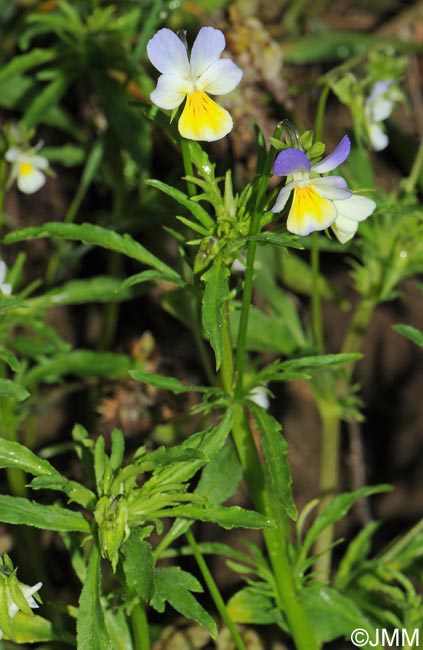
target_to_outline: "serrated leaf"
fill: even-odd
[[[253,413],[258,429],[263,435],[262,439],[263,449],[266,460],[266,466],[271,488],[271,493],[288,516],[295,520],[297,517],[297,511],[292,494],[292,479],[288,457],[288,445],[281,433],[281,425],[261,407],[256,404],[251,403],[249,406]]]
[[[232,443],[229,441],[205,466],[195,492],[207,497],[209,502],[215,504],[220,504],[225,502],[236,492],[239,484],[243,477],[243,472],[236,449]]]
[[[371,539],[381,524],[378,522],[372,521],[367,524],[356,536],[350,543],[340,562],[339,567],[333,582],[334,586],[341,591],[345,590],[352,576],[353,571],[355,567],[366,559],[371,547]]]
[[[400,334],[410,340],[417,345],[423,349],[423,332],[415,327],[405,324],[398,324],[393,326],[393,329]]]
[[[0,521],[4,523],[15,524],[22,524],[46,530],[89,533],[90,531],[90,526],[88,522],[81,513],[76,512],[54,505],[41,505],[25,498],[6,495],[0,495]]]
[[[4,379],[0,378],[0,396],[10,398],[16,401],[21,402],[28,398],[30,394],[24,387],[17,383],[13,381],[8,379]]]
[[[3,241],[6,243],[14,243],[28,240],[36,238],[53,237],[79,241],[89,244],[95,245],[121,253],[140,262],[172,276],[180,277],[167,265],[137,242],[128,234],[121,235],[116,232],[89,223],[79,224],[71,224],[51,222],[39,227],[28,228],[8,234]]]
[[[362,353],[347,353],[331,354],[302,357],[285,361],[280,364],[281,368],[293,370],[307,370],[321,367],[341,365],[354,362],[359,360],[363,357]]]
[[[7,440],[4,438],[0,438],[0,468],[18,468],[34,476],[57,476],[61,476],[49,462],[37,456],[25,446],[17,442]]]
[[[145,602],[149,603],[154,594],[155,589],[154,578],[154,560],[150,544],[143,540],[143,535],[137,530],[133,530],[128,538],[121,547],[121,551],[123,555],[123,569],[125,574],[127,587]]]
[[[155,571],[155,579],[156,589],[151,605],[158,611],[163,613],[166,601],[177,611],[185,617],[198,623],[206,628],[214,639],[217,635],[217,630],[215,622],[190,592],[201,592],[202,588],[199,582],[190,574],[182,570],[178,567],[171,567],[169,568],[160,568]]]
[[[203,274],[201,278],[205,285],[202,303],[202,321],[205,332],[215,353],[217,371],[220,367],[223,355],[223,341],[224,311],[229,299],[229,287],[228,280],[230,272],[224,260],[222,255],[218,255],[208,270]]]
[[[9,77],[11,77],[37,66],[48,62],[56,58],[58,54],[52,49],[47,49],[33,48],[31,52],[20,55],[14,56],[12,60],[7,64],[2,66],[0,70],[0,81]]]
[[[112,645],[108,635],[100,597],[101,593],[101,581],[100,558],[99,552],[97,546],[94,546],[89,560],[86,578],[80,596],[77,623],[77,644],[78,650],[112,650]]]
[[[22,366],[20,361],[18,359],[13,353],[2,346],[0,346],[0,360],[4,361],[14,372],[19,372]]]
[[[27,109],[20,123],[22,127],[27,129],[33,127],[43,120],[45,114],[50,107],[59,103],[61,98],[65,93],[72,80],[70,76],[61,71],[57,73],[55,78],[39,92],[37,93]]]
[[[179,276],[175,274],[171,275],[155,270],[148,270],[133,275],[129,277],[120,284],[119,291],[121,291],[138,284],[149,282],[160,281],[170,283],[182,287],[186,287],[187,283]]]

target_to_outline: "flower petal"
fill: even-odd
[[[387,96],[389,89],[392,85],[392,81],[386,80],[388,81],[382,81],[376,82],[370,94],[367,98],[365,104],[365,112],[368,119],[372,122],[379,122],[388,118],[392,112],[393,108],[393,103],[390,97]]]
[[[284,186],[279,193],[275,203],[271,210],[274,214],[282,211],[286,204],[293,189],[297,184],[295,181],[293,181]]]
[[[211,27],[202,27],[199,32],[192,46],[190,61],[191,71],[191,75],[198,77],[204,73],[210,65],[219,59],[221,54],[225,47],[225,38],[222,31]]]
[[[371,145],[374,151],[380,151],[384,149],[388,146],[389,142],[389,138],[380,125],[376,123],[368,124],[368,133]]]
[[[0,260],[0,286],[4,281],[6,276],[7,268],[7,267],[4,261]]]
[[[29,194],[33,193],[37,191],[44,185],[45,181],[45,175],[39,170],[34,167],[30,173],[20,174],[18,172],[17,181],[17,185],[18,189],[24,193]]]
[[[310,171],[311,165],[309,159],[303,151],[295,148],[289,148],[280,152],[276,157],[273,167],[273,173],[280,176],[286,176],[294,172],[301,171]]]
[[[30,155],[32,156],[28,156],[28,158],[33,165],[37,168],[43,170],[48,168],[49,164],[48,160],[44,157],[39,155]]]
[[[11,147],[6,151],[5,158],[7,162],[15,162],[18,157],[22,154],[22,151],[17,148],[13,147]]]
[[[332,225],[337,216],[337,211],[333,202],[316,193],[311,185],[302,188],[297,185],[294,190],[294,199],[288,217],[287,224],[287,228],[289,232],[302,236],[307,235],[314,231],[320,231]]]
[[[211,64],[203,74],[196,80],[196,89],[215,95],[223,95],[232,91],[239,83],[243,75],[243,71],[229,59],[220,59]]]
[[[350,198],[340,201],[334,201],[336,207],[338,212],[338,216],[341,216],[357,222],[365,220],[372,214],[376,207],[376,203],[372,200],[364,196],[356,194],[353,194]]]
[[[0,292],[1,292],[5,295],[11,295],[12,289],[12,288],[11,284],[7,283],[0,283]]]
[[[173,74],[185,78],[189,78],[190,72],[188,58],[185,46],[176,34],[167,28],[164,28],[159,30],[147,44],[147,54],[152,64],[162,73]]]
[[[326,157],[311,167],[312,170],[319,173],[325,173],[331,171],[343,163],[347,159],[351,149],[351,145],[349,137],[345,135],[334,150]]]
[[[233,122],[229,113],[206,95],[206,93],[200,91],[196,91],[188,95],[184,109],[179,119],[178,126],[180,134],[184,137],[189,139],[206,141],[211,142],[222,138],[230,132],[233,126]]]
[[[347,242],[353,238],[357,231],[358,227],[358,222],[348,218],[341,215],[338,215],[331,227],[335,235],[339,242],[343,244]]]
[[[174,75],[168,74],[164,74],[159,76],[155,90],[150,94],[150,98],[153,103],[161,108],[172,110],[178,107],[183,101],[188,92],[192,92],[192,83]]]
[[[311,179],[309,183],[318,194],[323,197],[332,200],[339,200],[348,199],[352,194],[351,190],[348,189],[347,184],[344,178],[337,176],[329,176],[327,177],[317,178]]]

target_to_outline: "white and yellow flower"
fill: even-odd
[[[320,161],[312,165],[308,157],[302,150],[295,148],[288,148],[277,154],[272,172],[280,176],[287,176],[288,183],[281,190],[271,212],[280,212],[285,206],[293,192],[293,198],[287,221],[287,228],[291,233],[304,236],[314,231],[320,231],[332,226],[336,237],[343,243],[352,238],[358,228],[358,222],[368,217],[376,207],[375,202],[363,196],[353,194],[348,187],[345,179],[339,176],[330,176],[322,177],[321,174],[332,171],[346,160],[350,152],[350,141],[348,136],[344,136],[333,152]]]
[[[160,29],[147,45],[147,52],[151,62],[161,73],[155,89],[150,96],[152,102],[162,109],[175,110],[187,99],[177,126],[182,137],[194,140],[213,141],[223,138],[231,131],[233,124],[230,113],[211,99],[208,95],[224,95],[235,89],[242,77],[242,71],[229,59],[220,59],[221,54],[225,47],[225,39],[222,32],[212,27],[202,27],[194,42],[189,59],[184,43],[176,34],[167,28]]]
[[[45,184],[46,177],[43,171],[48,168],[48,160],[42,156],[38,155],[34,149],[24,151],[15,147],[12,147],[7,150],[5,157],[8,162],[12,164],[11,175],[12,182],[16,180],[18,189],[24,193],[29,194],[36,192]]]
[[[7,270],[7,267],[4,261],[0,260],[0,294],[6,295],[10,295],[12,290],[12,288],[10,284],[5,282]]]

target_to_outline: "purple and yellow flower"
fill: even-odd
[[[375,208],[375,203],[365,197],[353,194],[347,185],[345,179],[339,176],[320,176],[323,174],[332,171],[346,160],[350,152],[350,141],[348,136],[344,136],[332,153],[317,163],[312,164],[307,156],[302,150],[295,148],[288,148],[280,152],[276,157],[273,169],[274,174],[287,177],[288,182],[281,190],[271,212],[280,212],[286,205],[293,192],[293,198],[287,221],[288,232],[302,236],[307,235],[314,231],[320,231],[332,226],[335,234],[341,242],[345,242],[353,236],[358,226],[357,222],[368,217]]]
[[[230,132],[233,126],[232,119],[228,111],[212,100],[209,95],[224,95],[235,89],[242,77],[242,71],[229,59],[220,57],[225,47],[225,39],[222,32],[212,27],[202,27],[199,32],[192,47],[190,59],[182,41],[175,33],[166,28],[160,29],[147,45],[147,52],[151,62],[161,73],[155,89],[150,96],[152,102],[160,108],[174,110],[187,99],[178,123],[179,132],[183,137],[194,140],[214,141],[222,138]]]

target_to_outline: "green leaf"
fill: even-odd
[[[155,589],[154,580],[154,560],[150,544],[143,540],[143,536],[141,532],[137,530],[133,530],[128,538],[121,547],[121,551],[124,557],[123,562],[123,568],[125,575],[127,587],[145,602],[149,603],[154,594]]]
[[[44,476],[38,476],[31,481],[30,486],[33,490],[47,489],[60,491],[66,494],[69,498],[69,502],[74,502],[88,509],[93,510],[95,506],[97,498],[93,492],[79,483],[68,479],[60,475],[48,476],[42,475]]]
[[[189,211],[206,230],[206,234],[214,230],[215,222],[205,209],[200,205],[181,191],[160,181],[154,179],[150,179],[146,183],[158,189],[172,198]]]
[[[3,313],[12,309],[26,307],[27,303],[21,299],[13,297],[6,297],[0,295],[0,313]]]
[[[89,223],[79,224],[72,224],[49,222],[40,227],[36,227],[28,228],[8,234],[3,241],[6,243],[14,243],[28,240],[36,238],[53,237],[79,241],[98,246],[121,253],[142,263],[152,267],[166,274],[179,278],[179,275],[172,269],[137,242],[128,234],[121,235],[116,232]]]
[[[268,315],[255,307],[251,307],[250,312],[247,336],[247,349],[257,351],[267,351],[278,352],[285,355],[292,355],[299,347],[296,338],[281,316],[274,314]],[[240,313],[238,310],[230,313],[231,332],[236,336],[239,327]]]
[[[128,291],[122,291],[122,284],[120,279],[106,276],[98,276],[87,280],[74,280],[64,284],[60,287],[47,292],[40,296],[28,300],[28,305],[37,307],[40,306],[44,307],[61,305],[78,304],[82,304],[88,302],[117,302],[128,299],[132,294]]]
[[[199,582],[190,574],[182,570],[178,567],[172,567],[168,568],[160,568],[155,571],[155,578],[156,590],[153,598],[150,604],[159,612],[163,612],[167,602],[177,611],[185,617],[198,623],[206,628],[214,639],[217,637],[217,630],[215,622],[194,597],[191,592],[201,592],[202,588]]]
[[[171,275],[155,270],[146,270],[129,277],[121,283],[119,290],[123,290],[138,284],[146,282],[159,281],[171,283],[177,286],[186,287],[187,284],[182,277],[178,276],[174,273]]]
[[[71,79],[60,71],[55,78],[36,95],[26,111],[21,121],[21,126],[27,129],[36,125],[40,122],[42,122],[46,112],[53,105],[58,104],[60,100],[65,93]]]
[[[0,519],[3,523],[27,525],[46,530],[89,533],[90,531],[90,526],[88,522],[81,513],[76,512],[54,505],[41,505],[25,498],[6,495],[0,495]]]
[[[74,646],[75,642],[73,635],[61,630],[56,627],[48,620],[36,615],[29,615],[19,611],[11,620],[11,629],[12,633],[10,638],[13,642],[18,644],[54,641],[59,641]]]
[[[18,384],[10,379],[0,379],[0,397],[9,397],[17,402],[22,402],[27,399],[30,395],[26,389],[22,385]]]
[[[53,49],[46,49],[34,48],[28,53],[22,55],[14,56],[12,60],[7,64],[2,66],[0,70],[0,82],[7,78],[12,77],[27,70],[50,61],[56,58],[57,54]]]
[[[0,397],[7,397],[19,402],[21,402],[28,398],[30,394],[24,387],[17,383],[13,381],[8,379],[4,379],[0,378]]]
[[[4,438],[0,438],[0,468],[18,468],[34,476],[56,476],[60,477],[60,475],[48,461],[42,459],[37,456],[25,446],[17,442],[7,440]]]
[[[356,501],[362,498],[375,494],[393,490],[391,485],[381,484],[381,485],[371,486],[361,488],[352,492],[345,493],[335,496],[333,499],[323,511],[315,520],[309,529],[305,537],[302,547],[302,555],[308,552],[315,540],[326,528],[344,517]]]
[[[71,144],[63,144],[60,146],[43,147],[42,151],[42,155],[50,161],[48,162],[58,163],[67,167],[72,167],[81,165],[85,162],[86,156],[86,152],[83,147],[78,146]]]
[[[227,604],[227,611],[230,617],[234,622],[247,624],[262,625],[283,624],[283,618],[281,612],[276,608],[274,600],[270,597],[254,588],[246,587],[234,594],[229,600]]]
[[[318,355],[306,357],[302,357],[285,361],[280,364],[282,369],[297,370],[307,370],[315,368],[340,365],[354,362],[359,360],[363,357],[362,353],[344,353],[334,354]]]
[[[101,578],[100,557],[98,547],[94,546],[91,553],[86,578],[80,596],[77,623],[77,646],[78,650],[112,650],[112,645],[106,629],[104,614],[101,603]]]
[[[0,360],[5,362],[14,372],[19,372],[22,367],[21,363],[15,355],[9,350],[0,345]]]
[[[204,329],[207,336],[215,353],[216,361],[216,370],[219,370],[222,360],[223,354],[224,334],[223,330],[224,322],[224,310],[229,299],[229,287],[228,280],[230,272],[224,260],[223,255],[218,255],[208,270],[203,274],[201,278],[205,284],[205,289],[202,302],[202,320]]]
[[[376,632],[368,619],[358,608],[352,600],[344,596],[334,589],[324,585],[314,584],[304,590],[301,594],[301,599],[315,631],[320,642],[328,642],[341,637],[349,640],[353,631],[358,628],[365,629],[369,633],[371,641],[376,638]],[[373,647],[381,649],[379,645]]]
[[[260,244],[266,245],[270,245],[278,247],[289,247],[301,250],[305,249],[301,242],[297,242],[297,236],[286,233],[275,233],[270,231],[251,236],[244,237],[239,241],[255,241]]]
[[[189,385],[185,384],[175,378],[151,373],[147,373],[137,370],[133,370],[128,373],[132,378],[148,385],[154,386],[161,389],[168,390],[176,394],[188,392],[204,392],[208,390],[208,387]]]
[[[288,457],[288,445],[281,433],[281,425],[262,408],[255,404],[251,403],[248,407],[252,410],[258,430],[263,434],[262,440],[263,448],[266,460],[266,467],[271,487],[271,493],[275,498],[283,510],[294,520],[297,518],[297,511],[292,494],[292,479]]]
[[[230,529],[238,527],[255,529],[270,528],[274,527],[274,522],[267,517],[259,513],[236,506],[230,507],[226,507],[207,503],[204,505],[193,503],[192,504],[182,505],[169,509],[169,515],[174,516],[203,521],[208,521],[216,523],[226,529]]]
[[[215,504],[221,504],[235,494],[237,488],[243,477],[243,472],[236,449],[229,440],[226,445],[208,462],[204,468],[195,492],[207,497],[209,502]]]
[[[89,350],[73,350],[73,351],[57,354],[54,358],[43,361],[38,365],[34,367],[27,373],[26,378],[28,385],[33,385],[41,382],[52,383],[57,382],[59,378],[68,375],[74,375],[80,377],[95,377],[114,378],[126,376],[130,368],[134,366],[134,361],[129,357],[122,355],[109,352],[97,352]]]
[[[334,586],[341,591],[345,590],[352,577],[355,567],[365,560],[371,548],[371,540],[376,531],[380,527],[380,522],[369,522],[350,543],[341,561],[333,582]]]
[[[407,338],[420,347],[423,348],[423,332],[415,327],[405,324],[398,324],[393,326],[394,330],[403,336]]]

